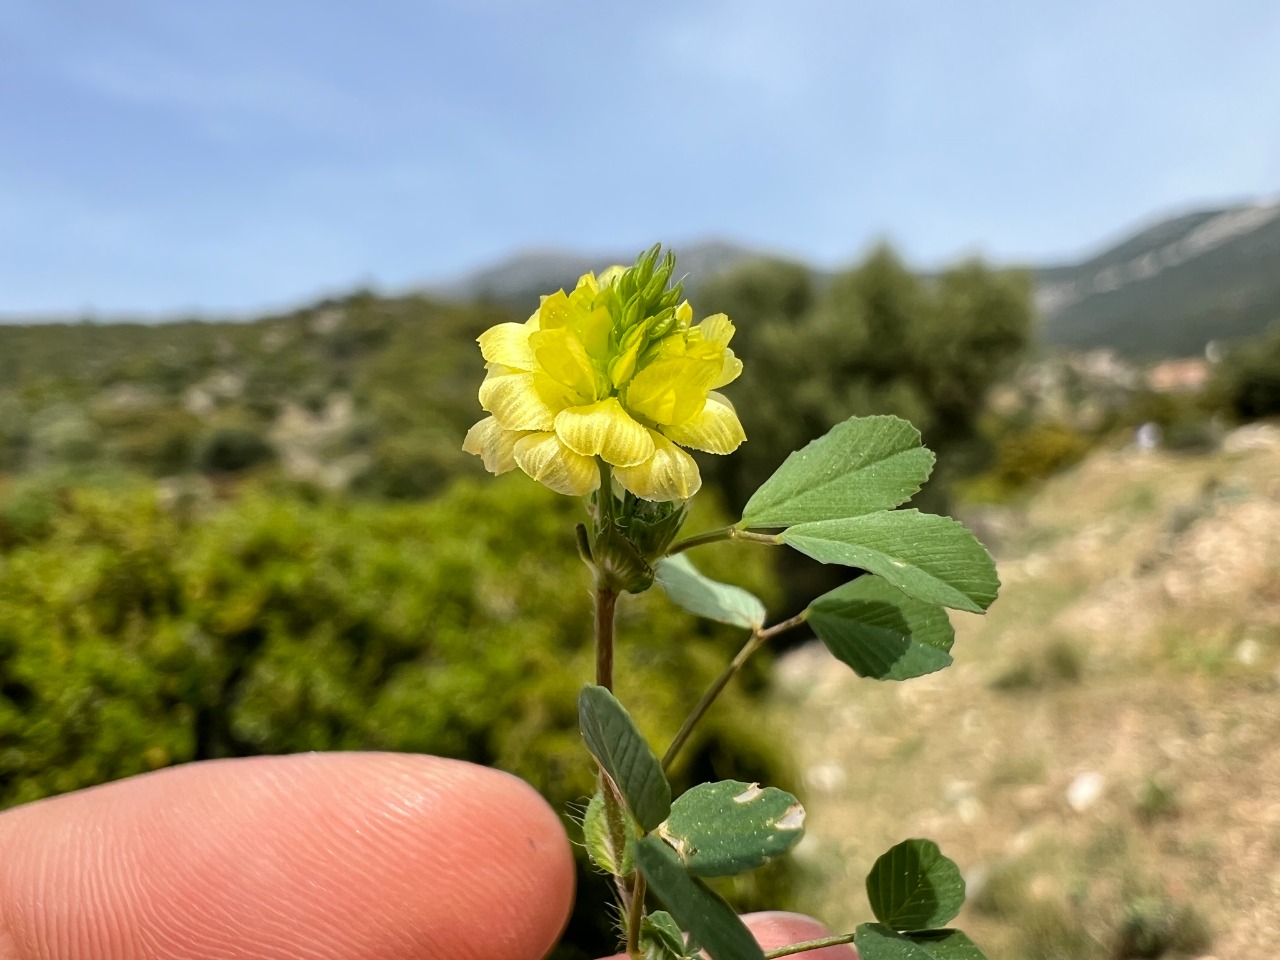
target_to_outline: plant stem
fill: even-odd
[[[627,929],[626,952],[629,957],[637,958],[641,957],[639,945],[639,929],[643,920],[646,885],[644,877],[637,871],[634,875],[632,888],[630,892],[631,900],[627,918]]]
[[[693,547],[724,540],[732,539],[734,535],[734,527],[726,527],[690,537],[676,543],[668,549],[667,556],[672,556],[684,551]]]
[[[684,551],[693,547],[726,540],[743,540],[777,545],[780,541],[776,535],[760,533],[731,526],[710,531],[690,537],[678,542],[668,549],[666,556],[672,556]]]
[[[772,637],[802,624],[806,618],[806,613],[802,612],[769,628],[755,630],[747,642],[733,659],[707,689],[686,719],[664,755],[662,762],[664,771],[669,768],[695,727],[716,699],[753,653]]]
[[[779,958],[828,947],[853,943],[855,939],[855,933],[846,934],[817,940],[807,941],[770,951],[764,954],[766,960],[775,960]]]
[[[614,622],[618,595],[615,591],[599,582],[595,592],[596,676],[596,684],[612,691],[613,687],[614,641]]]

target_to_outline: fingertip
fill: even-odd
[[[0,816],[0,887],[9,935],[20,947],[15,956],[44,955],[57,935],[60,957],[293,958],[440,958],[444,960],[528,960],[550,949],[567,919],[573,891],[573,860],[559,817],[532,788],[510,775],[456,761],[396,754],[313,754],[193,764],[32,805]]]
[[[806,915],[782,911],[768,911],[744,915],[743,920],[764,950],[773,950],[812,940],[816,940],[832,936],[832,931],[822,923]],[[801,956],[815,960],[849,960],[858,956],[856,950],[851,945],[840,945],[806,952]]]

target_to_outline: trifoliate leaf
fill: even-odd
[[[920,445],[920,434],[910,423],[890,415],[848,419],[800,450],[791,454],[771,477],[753,494],[743,511],[742,527],[785,527],[801,523],[850,517],[892,508],[908,500],[918,491],[932,470],[934,455]]]
[[[749,931],[728,904],[688,871],[671,847],[656,836],[652,834],[637,839],[635,846],[636,865],[654,894],[664,905],[677,922],[713,960],[764,960],[763,952]]]
[[[942,854],[936,843],[922,839],[910,839],[894,846],[877,860],[867,878],[866,887],[873,913],[881,923],[897,931],[919,931],[941,926],[956,916],[965,899],[965,882],[956,864]]]
[[[858,568],[876,574],[909,595],[923,601],[976,613],[984,611],[996,597],[999,584],[993,559],[968,530],[951,518],[921,513],[915,510],[882,511],[853,518],[798,524],[781,533],[778,540],[823,563],[836,563]]]
[[[938,606],[908,596],[879,577],[865,575],[814,600],[807,610],[806,621],[835,657],[848,665],[860,676],[883,680],[901,680],[924,675],[944,668],[952,662],[949,652],[954,639],[954,631],[945,610]]]
[[[855,942],[860,960],[986,960],[984,955],[962,931],[952,929],[929,931],[924,933],[908,934],[897,933],[880,924],[864,924],[857,927]]]
[[[684,554],[658,560],[655,567],[656,581],[674,604],[698,616],[750,630],[763,626],[766,614],[763,603],[748,591],[736,586],[718,582],[703,575]]]
[[[589,750],[617,786],[636,821],[646,831],[654,829],[667,817],[671,803],[671,791],[660,764],[627,712],[610,692],[601,686],[586,685],[579,696],[579,716],[580,728]]]
[[[804,809],[793,795],[779,789],[729,780],[697,785],[674,800],[669,818],[656,832],[673,846],[680,858],[693,873],[706,877],[735,875],[758,867],[790,851],[803,835]]]

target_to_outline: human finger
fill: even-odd
[[[573,860],[559,818],[531,788],[510,775],[460,762],[424,756],[345,753],[218,761],[187,765],[14,809],[0,816],[0,960],[374,960],[535,960],[545,955],[563,928],[573,894]]]

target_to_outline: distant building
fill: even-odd
[[[1190,358],[1162,362],[1147,371],[1147,384],[1150,389],[1159,393],[1192,393],[1203,389],[1207,382],[1209,374],[1209,362],[1202,358]]]

